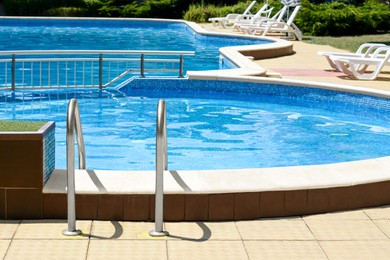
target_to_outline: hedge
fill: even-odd
[[[138,17],[161,18],[184,19],[196,22],[207,22],[210,17],[224,16],[229,13],[242,13],[252,0],[235,1],[228,0],[106,0],[3,0],[6,14],[16,16],[21,15],[28,16],[33,15],[68,16],[92,16],[115,17]],[[302,8],[294,22],[305,35],[326,36],[355,35],[388,32],[390,28],[390,7],[382,0],[310,0],[301,0]],[[274,7],[274,13],[282,7],[280,0],[268,0],[269,5]],[[254,9],[259,8],[262,4],[259,0]]]

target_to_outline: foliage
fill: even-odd
[[[46,16],[51,16],[70,17],[75,17],[86,16],[88,12],[88,10],[84,8],[76,7],[60,7],[58,8],[52,8],[45,11],[44,14]]]
[[[193,21],[201,23],[207,22],[208,18],[213,17],[217,17],[224,16],[223,12],[219,9],[214,6],[215,5],[207,4],[209,5],[193,4],[195,5],[190,5],[188,10],[184,15],[184,19],[189,21]]]
[[[138,17],[159,18],[175,18],[176,16],[180,16],[180,14],[176,14],[175,7],[175,1],[169,0],[147,0],[142,3],[134,2],[130,4],[125,5],[120,12],[120,17]]]
[[[303,0],[302,5],[303,7],[296,19],[296,23],[303,33],[311,35],[323,36],[330,35],[336,36],[339,35],[348,35],[371,34],[377,32],[382,32],[390,30],[390,9],[384,4],[375,0],[369,0],[358,6],[344,3],[344,2],[337,1],[329,3],[317,4],[312,4],[307,0]]]
[[[58,0],[54,1],[42,0],[4,0],[4,7],[7,15],[13,15],[17,16],[22,15],[43,15],[46,10],[54,8],[63,7],[78,7],[83,6],[85,0]]]

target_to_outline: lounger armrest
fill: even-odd
[[[336,56],[353,57],[363,57],[363,55],[361,54],[352,53],[346,52],[345,53],[341,52],[322,52],[320,51],[316,53],[321,56]]]
[[[288,26],[285,22],[269,21],[271,22],[267,22],[264,26],[264,27],[271,28],[271,29],[274,28],[288,28]]]
[[[375,43],[365,43],[361,45],[360,45],[357,51],[355,52],[358,54],[369,54],[374,50],[380,47],[386,46],[385,44]]]
[[[334,61],[339,61],[354,64],[359,64],[374,65],[383,60],[383,58],[373,58],[359,57],[353,56],[355,57],[342,56],[332,55],[331,54],[330,59]]]
[[[239,16],[241,15],[239,14],[228,14],[226,17],[227,20],[234,20]]]
[[[251,29],[260,29],[266,26],[268,22],[273,22],[274,20],[270,18],[268,18],[260,17],[260,18],[256,20],[252,23],[248,23],[241,26],[242,28]]]
[[[253,18],[255,16],[251,15],[239,15],[235,18],[237,22],[238,21],[243,20],[248,20]]]

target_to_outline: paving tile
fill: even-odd
[[[390,206],[385,206],[387,207],[380,207],[376,208],[366,209],[363,211],[372,219],[390,219]]]
[[[374,220],[373,222],[375,223],[380,230],[382,230],[383,234],[384,232],[385,234],[390,240],[390,220]]]
[[[166,229],[170,234],[170,238],[176,239],[196,241],[205,240],[241,240],[241,237],[236,226],[234,222],[179,222],[175,223],[166,223]]]
[[[351,211],[344,211],[331,213],[323,214],[312,215],[304,216],[303,219],[324,219],[343,220],[369,220],[370,218],[361,210],[355,210]]]
[[[4,257],[8,249],[11,242],[11,240],[0,240],[0,259],[4,259]]]
[[[372,221],[368,220],[338,220],[318,219],[314,220],[310,219],[306,219],[305,221],[308,226],[318,240],[376,240],[387,239],[383,233]]]
[[[20,221],[15,221],[4,220],[0,221],[0,239],[12,239],[16,231],[19,226]]]
[[[304,222],[300,219],[293,220],[279,219],[270,219],[268,220],[250,221],[246,221],[236,222],[238,228],[243,240],[272,240],[276,239],[287,240],[315,240],[312,234]]]
[[[390,253],[390,241],[322,241],[320,243],[323,249],[327,255],[330,260],[339,259],[343,260],[348,259],[354,259],[352,260],[363,259],[365,260],[370,259],[389,259]]]
[[[87,260],[97,260],[101,259],[103,260],[112,259],[119,260],[124,259],[128,260],[132,259],[139,260],[139,259],[146,260],[150,259],[153,260],[163,260],[167,259],[166,241],[155,241],[113,240],[91,240],[89,247],[88,253]]]
[[[91,238],[94,239],[152,239],[154,238],[149,236],[149,231],[154,228],[154,222],[132,222],[110,221],[94,221],[92,225]]]
[[[261,260],[266,259],[300,259],[319,259],[327,259],[326,255],[325,255],[317,241],[244,241],[244,244],[250,259],[252,260],[261,259]]]
[[[23,220],[20,224],[16,232],[14,237],[18,239],[88,239],[91,228],[91,221],[76,221],[76,228],[82,230],[83,234],[79,236],[66,236],[62,235],[62,231],[67,228],[67,222],[64,220]]]
[[[6,255],[5,260],[24,260],[28,259],[51,260],[59,259],[60,260],[64,260],[68,259],[73,260],[84,260],[86,257],[88,245],[88,240],[13,240]]]
[[[240,241],[214,241],[200,242],[184,241],[168,240],[168,254],[169,260],[180,260],[185,259],[187,260],[192,259],[196,260],[203,259],[209,259],[218,260],[216,259],[227,260],[231,259],[234,260],[244,260],[249,259],[246,253],[243,243]]]

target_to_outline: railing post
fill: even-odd
[[[158,105],[157,111],[156,140],[156,177],[155,200],[155,229],[150,231],[149,234],[155,237],[167,236],[170,234],[168,232],[163,230],[163,176],[164,172],[167,168],[167,152],[166,113],[166,106],[164,100],[159,100]]]
[[[70,236],[74,236],[82,234],[81,230],[76,229],[76,218],[75,195],[75,177],[74,154],[74,133],[76,129],[76,136],[79,154],[79,169],[86,169],[85,160],[85,151],[81,125],[79,109],[78,105],[77,100],[73,98],[69,101],[67,113],[66,134],[67,166],[67,206],[68,228],[62,232],[63,235]]]
[[[101,52],[99,55],[99,89],[101,90],[103,87],[103,55]]]
[[[11,68],[11,87],[12,91],[15,91],[15,86],[16,70],[15,62],[16,62],[15,54],[12,54],[12,59],[11,63],[12,61]]]
[[[179,74],[179,78],[183,78],[183,71],[184,65],[183,56],[181,53],[180,58],[180,65]]]
[[[144,78],[145,77],[144,70],[144,54],[141,54],[140,65],[140,77]]]

